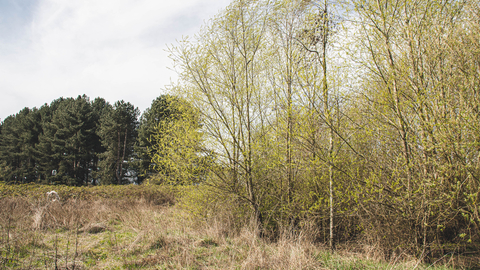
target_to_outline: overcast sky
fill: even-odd
[[[123,99],[138,107],[143,112],[171,81],[176,79],[176,74],[167,68],[173,65],[164,49],[186,35],[193,36],[207,20],[229,4],[230,0],[35,0],[0,0],[0,116],[2,120],[9,115],[15,114],[25,107],[39,107],[60,97],[74,97],[85,94],[91,98],[102,97],[111,103]]]

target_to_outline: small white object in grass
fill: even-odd
[[[57,192],[52,190],[52,191],[46,193],[47,195],[47,199],[51,199],[52,201],[56,201],[58,200],[59,202],[60,198]]]

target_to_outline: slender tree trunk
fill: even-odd
[[[123,162],[125,158],[126,149],[127,139],[127,135],[128,129],[126,126],[125,132],[125,136],[123,148],[123,154],[121,159],[120,162],[119,170],[117,176],[118,174],[118,183],[119,185],[122,184],[123,172]]]
[[[121,140],[121,134],[120,130],[117,131],[118,137],[117,155],[116,163],[117,161],[116,168],[116,172],[117,184],[120,185],[121,183],[120,175],[119,174],[120,162],[120,158]]]
[[[73,168],[73,175],[74,173],[73,177],[75,178],[76,181],[77,175],[77,162],[76,155],[74,155]]]
[[[292,153],[292,139],[293,127],[292,104],[292,74],[291,67],[292,63],[291,62],[290,55],[287,53],[287,66],[288,64],[287,71],[287,147],[286,145],[287,151],[287,185],[288,183],[287,201],[288,207],[292,203],[293,183],[293,176]],[[291,217],[291,222],[293,221],[293,217]],[[287,48],[287,52],[289,51],[289,48]]]
[[[404,119],[402,111],[400,107],[400,94],[398,88],[396,67],[390,42],[390,35],[385,32],[387,28],[385,15],[386,16],[383,12],[383,9],[379,0],[377,0],[378,9],[382,11],[383,27],[384,29],[382,33],[385,39],[384,41],[387,50],[388,58],[388,62],[390,67],[393,74],[392,87],[392,93],[393,97],[395,114],[397,115],[398,122],[400,134],[403,146],[403,152],[407,169],[407,186],[408,196],[410,195],[412,186],[411,188],[412,169],[408,141],[407,126]]]
[[[329,239],[329,248],[334,251],[334,232],[333,234],[334,226],[334,202],[333,173],[333,163],[332,165],[333,159],[332,161],[333,153],[333,132],[330,132],[329,145],[329,166],[328,170],[329,174],[329,206],[330,210],[329,217],[329,228],[330,232]]]
[[[328,163],[329,185],[329,247],[333,252],[334,248],[334,186],[333,163],[334,139],[332,115],[330,106],[329,102],[330,102],[328,83],[327,76],[328,71],[327,68],[327,48],[329,40],[328,40],[330,33],[330,25],[328,13],[328,4],[327,0],[324,0],[324,16],[322,21],[323,25],[322,56],[323,82],[323,90],[324,108],[326,123],[329,129]]]

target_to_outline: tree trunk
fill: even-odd
[[[117,158],[116,163],[117,161],[116,172],[117,184],[120,185],[121,183],[121,178],[119,173],[120,165],[120,156],[121,138],[120,130],[117,131],[118,137],[117,154]]]
[[[127,136],[128,128],[126,128],[125,131],[125,135],[123,147],[123,153],[122,158],[118,160],[117,173],[118,186],[122,184],[123,176],[123,162],[125,158],[126,148],[127,140]],[[120,153],[120,148],[119,146],[118,153],[118,157]],[[119,134],[119,144],[120,142],[120,132]],[[120,147],[120,144],[119,145]]]

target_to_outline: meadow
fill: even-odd
[[[466,260],[455,254],[446,255],[429,264],[424,264],[420,259],[406,256],[399,256],[386,259],[373,248],[350,243],[340,246],[333,254],[323,243],[315,242],[309,233],[281,234],[276,239],[260,238],[247,219],[241,226],[233,226],[221,215],[203,218],[193,214],[183,202],[182,188],[169,186],[111,186],[77,187],[34,185],[0,185],[0,269],[475,269],[474,259]],[[57,191],[61,199],[57,201],[47,200],[46,192],[51,190]]]

